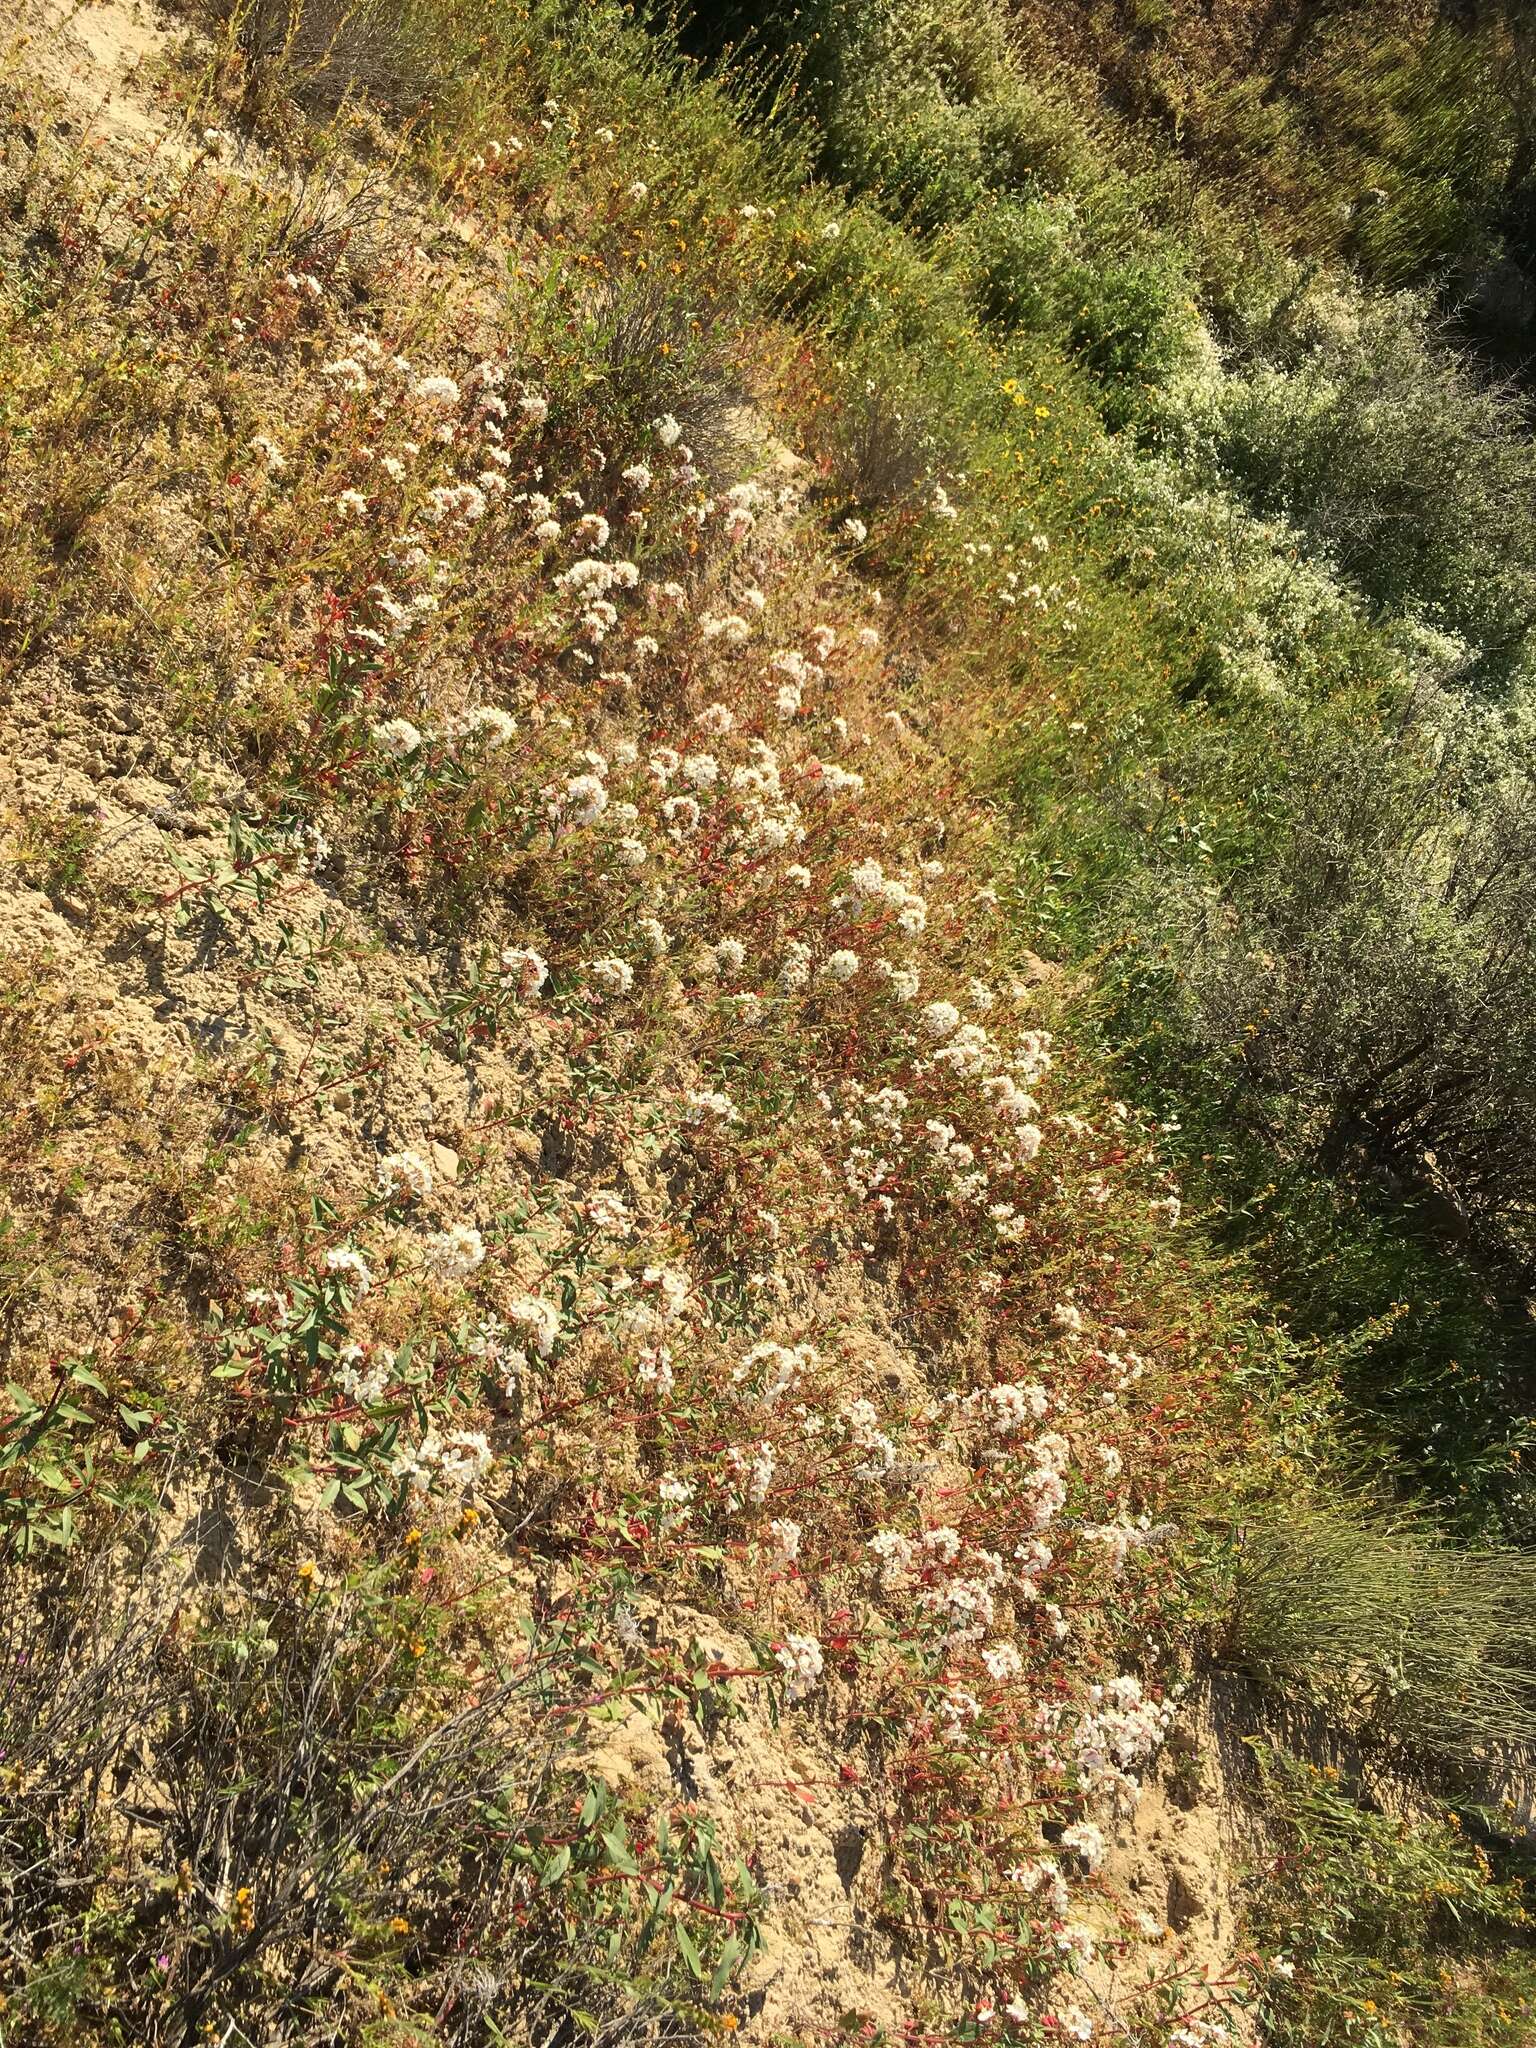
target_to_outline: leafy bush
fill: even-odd
[[[1215,893],[1197,881],[1173,883],[1160,898],[1176,955],[1175,996],[1197,1041],[1227,1056],[1247,1104],[1285,1144],[1301,1148],[1333,1171],[1356,1160],[1408,1190],[1440,1189],[1464,1228],[1529,1257],[1528,1217],[1536,1194],[1536,791],[1522,728],[1494,729],[1419,698],[1389,734],[1310,729],[1307,753],[1273,764],[1265,786],[1249,798],[1275,821],[1262,855]]]
[[[1266,1824],[1275,1832],[1275,1853],[1254,1876],[1246,1901],[1247,1932],[1265,1953],[1267,1968],[1259,2011],[1264,2039],[1276,2048],[1315,2048],[1327,2042],[1354,2048],[1400,2048],[1407,2042],[1442,2048],[1522,2048],[1536,2010],[1536,1965],[1530,1953],[1531,1918],[1518,1878],[1496,1871],[1485,1851],[1467,1839],[1454,1813],[1403,1818],[1366,1810],[1345,1795],[1336,1776],[1278,1750],[1255,1744]]]
[[[1523,403],[1483,384],[1445,348],[1422,300],[1404,296],[1379,301],[1316,290],[1282,301],[1244,335],[1236,373],[1208,387],[1205,418],[1221,475],[1263,511],[1291,518],[1383,610],[1422,613],[1472,642],[1489,677],[1503,682],[1512,674],[1536,615],[1536,460]]]

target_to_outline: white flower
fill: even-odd
[[[453,729],[456,737],[480,743],[490,750],[495,750],[509,743],[516,733],[516,724],[507,712],[496,706],[478,706],[463,714],[455,721]]]
[[[1080,1855],[1090,1872],[1098,1869],[1104,1860],[1106,1845],[1102,1831],[1092,1822],[1080,1821],[1064,1829],[1060,1838],[1062,1846]]]
[[[383,1399],[393,1378],[394,1368],[394,1352],[382,1348],[372,1364],[363,1369],[364,1351],[362,1345],[351,1343],[342,1348],[337,1359],[334,1375],[337,1386],[346,1397],[364,1407],[374,1405]]]
[[[950,1038],[960,1026],[960,1014],[954,1004],[946,1001],[936,1001],[927,1005],[920,1013],[920,1022],[926,1035],[933,1039],[941,1041]]]
[[[451,378],[444,375],[432,375],[420,380],[414,388],[414,396],[424,402],[446,406],[458,405],[461,395],[459,385]]]
[[[457,1224],[426,1239],[423,1248],[429,1266],[441,1277],[448,1280],[465,1278],[482,1264],[486,1255],[484,1243],[478,1230],[469,1225]]]
[[[719,1091],[701,1090],[688,1090],[685,1097],[691,1120],[696,1121],[711,1115],[723,1122],[736,1122],[740,1120],[739,1112],[729,1095]]]
[[[775,1659],[787,1677],[786,1699],[796,1701],[815,1687],[823,1672],[823,1656],[820,1644],[815,1637],[790,1633],[774,1651]]]
[[[526,1333],[541,1359],[549,1360],[560,1330],[560,1315],[558,1309],[540,1297],[526,1295],[513,1298],[504,1311],[508,1322]]]
[[[384,1199],[402,1197],[411,1200],[426,1200],[431,1194],[433,1183],[432,1169],[426,1159],[413,1149],[385,1156],[379,1164],[377,1185]]]
[[[574,776],[568,782],[558,810],[563,820],[576,828],[592,826],[608,807],[609,798],[606,786],[600,776],[593,772]]]
[[[341,1280],[360,1298],[366,1295],[372,1284],[371,1272],[362,1256],[355,1248],[345,1247],[329,1250],[324,1258],[327,1271]]]
[[[844,983],[851,979],[858,970],[859,962],[857,954],[848,949],[839,949],[831,954],[823,964],[821,972],[824,979],[837,983]]]
[[[678,421],[669,413],[652,420],[651,426],[662,446],[669,449],[676,445],[680,438],[682,430]]]
[[[354,489],[343,490],[336,500],[337,510],[351,516],[363,516],[367,510],[367,502],[363,494]]]
[[[342,358],[323,365],[319,374],[341,388],[359,393],[365,392],[369,387],[368,377],[361,364],[350,358]]]
[[[637,202],[643,200],[648,196],[649,187],[642,181],[636,180],[627,188],[628,196]]]
[[[1093,2020],[1078,2005],[1070,2005],[1046,2016],[1064,2038],[1079,2042],[1085,2042],[1091,2039],[1095,2030]]]
[[[984,1648],[981,1653],[981,1660],[989,1675],[995,1682],[1002,1683],[1020,1677],[1024,1665],[1017,1649],[1012,1643],[1000,1642]]]
[[[634,463],[622,471],[622,478],[636,494],[643,494],[651,488],[653,477],[651,470],[644,463]]]
[[[251,451],[260,459],[269,474],[280,473],[286,466],[286,460],[278,444],[266,435],[256,435],[250,442]]]
[[[549,411],[548,399],[536,392],[525,392],[518,402],[521,411],[532,425],[542,425],[547,418]]]
[[[614,956],[606,956],[587,963],[587,971],[603,990],[611,995],[623,995],[629,993],[633,986],[634,975],[632,967],[626,961]]]
[[[850,517],[843,522],[841,532],[855,545],[860,545],[868,538],[868,530],[866,524],[855,517]]]
[[[671,937],[658,919],[652,915],[639,920],[637,928],[652,958],[662,958],[670,949]]]
[[[514,984],[520,1000],[528,1001],[543,988],[548,979],[549,969],[547,963],[539,953],[530,947],[509,947],[501,949],[499,964],[503,981]]]
[[[395,718],[370,728],[371,742],[393,758],[402,759],[417,751],[423,745],[423,736],[411,722],[403,718]]]
[[[674,1526],[687,1519],[696,1489],[692,1482],[680,1478],[670,1472],[663,1475],[657,1489],[659,1498],[671,1511],[665,1519]]]
[[[768,1530],[775,1561],[781,1568],[786,1567],[798,1557],[802,1535],[801,1524],[789,1518],[775,1518],[768,1523]]]
[[[588,1223],[593,1229],[617,1237],[628,1237],[633,1231],[633,1219],[626,1204],[616,1191],[609,1189],[598,1189],[590,1195],[583,1206],[583,1212]]]

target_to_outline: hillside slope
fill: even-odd
[[[1269,2039],[1295,1997],[1284,1894],[1245,1885],[1268,1854],[1229,1709],[1207,1691],[1248,1517],[1273,1495],[1273,1459],[1316,1454],[1323,1411],[1284,1378],[1282,1339],[1183,1211],[1167,1129],[1115,1095],[1079,978],[1048,958],[993,765],[1026,725],[1079,735],[1066,678],[1117,612],[1093,581],[1122,468],[1072,367],[1007,374],[914,253],[615,12],[534,4],[202,20],[33,0],[6,48],[0,478],[0,942],[5,962],[0,1859],[0,2040],[62,2044],[890,2038],[1208,2044]],[[1519,2040],[1518,1893],[1430,1820],[1415,1841],[1478,1939],[1433,1997],[1488,2042]],[[858,336],[868,316],[973,380],[976,460],[876,384]]]

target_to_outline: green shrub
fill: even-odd
[[[1264,2040],[1276,2048],[1313,2048],[1335,2043],[1354,2048],[1400,2048],[1407,2042],[1434,2048],[1523,2048],[1536,2010],[1536,1963],[1530,1953],[1531,1916],[1517,1878],[1497,1872],[1484,1851],[1466,1838],[1454,1814],[1402,1818],[1365,1810],[1345,1795],[1333,1774],[1275,1749],[1255,1745],[1266,1828],[1276,1837],[1274,1856],[1254,1875],[1246,1901],[1246,1930],[1268,1963],[1259,2011]]]

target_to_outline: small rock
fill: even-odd
[[[459,1156],[453,1149],[434,1140],[430,1146],[430,1161],[435,1175],[443,1181],[454,1182],[458,1178]]]

